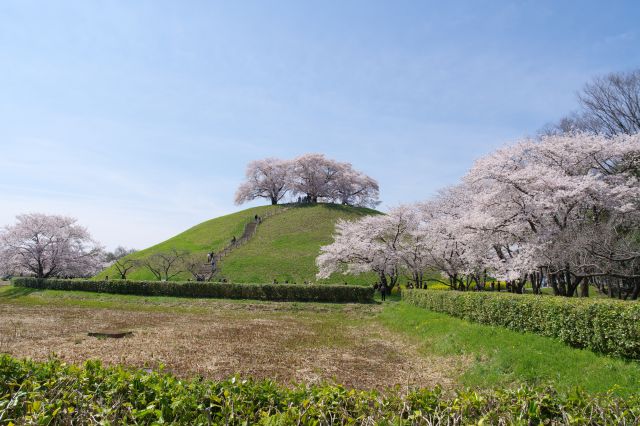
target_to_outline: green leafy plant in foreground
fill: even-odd
[[[398,387],[385,392],[356,390],[333,384],[303,385],[287,388],[270,381],[242,380],[236,377],[223,381],[209,381],[199,378],[185,380],[165,373],[127,370],[120,367],[104,367],[97,361],[90,361],[81,367],[65,364],[57,360],[40,363],[29,360],[19,360],[3,354],[0,358],[0,424],[154,424],[165,423],[202,425],[213,424],[414,424],[637,424],[640,418],[640,395],[620,399],[610,394],[590,395],[578,390],[568,393],[560,393],[550,388],[523,387],[513,390],[476,391],[462,390],[450,395],[439,389],[419,389],[402,392]]]

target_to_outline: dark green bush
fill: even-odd
[[[147,281],[110,280],[62,279],[41,279],[20,277],[12,279],[13,285],[18,286],[38,289],[71,290],[134,295],[210,298],[251,299],[279,301],[330,302],[347,303],[351,302],[364,303],[373,302],[374,291],[371,287],[336,285],[261,284],[214,283],[206,282],[169,282]]]
[[[549,388],[522,387],[518,389],[486,391],[465,390],[446,394],[439,389],[421,389],[402,392],[397,388],[385,392],[352,390],[335,384],[301,385],[290,388],[265,380],[259,381],[234,378],[224,381],[210,381],[199,379],[180,379],[165,373],[127,370],[120,367],[105,368],[98,361],[89,361],[82,367],[67,365],[55,360],[39,363],[28,360],[18,360],[5,355],[0,357],[0,424],[180,424],[199,425],[222,424],[236,425],[253,424],[392,424],[396,425],[433,424],[461,425],[472,424],[592,424],[638,424],[640,417],[640,395],[623,398],[610,395],[590,395],[578,390],[565,394]]]
[[[640,303],[609,300],[580,299],[533,295],[516,295],[508,293],[436,291],[415,289],[403,291],[403,299],[413,304],[430,310],[449,314],[453,316],[484,324],[503,326],[516,331],[533,333],[556,338],[574,347],[585,348],[604,354],[609,354],[631,359],[640,359]]]

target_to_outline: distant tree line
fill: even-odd
[[[277,204],[287,196],[311,203],[316,203],[320,201],[334,202],[347,205],[373,207],[379,204],[379,185],[374,179],[359,171],[355,170],[350,163],[340,162],[327,158],[321,154],[306,154],[291,160],[286,160],[271,158],[253,161],[248,164],[246,172],[246,179],[237,190],[235,197],[236,204],[240,204],[259,198],[264,198],[270,201],[273,205]]]

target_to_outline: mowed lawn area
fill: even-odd
[[[42,360],[54,355],[67,362],[80,363],[88,359],[100,359],[109,364],[121,364],[136,368],[162,368],[184,377],[201,376],[213,379],[223,379],[235,374],[246,377],[271,378],[283,383],[333,381],[361,389],[382,389],[396,385],[404,387],[431,387],[439,385],[448,390],[466,386],[484,388],[528,384],[551,384],[566,391],[578,385],[592,392],[605,392],[610,389],[619,395],[640,392],[640,364],[597,355],[589,351],[570,348],[552,339],[472,323],[431,312],[397,301],[369,305],[265,302],[114,295],[79,292],[37,291],[10,286],[0,286],[0,352]],[[131,336],[119,339],[89,337],[88,332],[133,331]]]

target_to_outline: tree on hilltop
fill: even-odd
[[[340,173],[339,177],[334,181],[332,198],[344,205],[349,205],[374,208],[380,203],[379,198],[379,187],[377,181],[363,173],[355,170],[348,164]]]
[[[258,198],[269,199],[274,206],[289,193],[293,196],[299,195],[309,202],[316,203],[320,200],[358,206],[374,207],[378,204],[379,190],[378,183],[372,178],[363,173],[353,169],[352,164],[340,162],[327,158],[321,154],[306,154],[291,160],[284,160],[272,158],[253,161],[247,166],[246,179],[237,190],[235,198],[236,205]]]
[[[289,161],[272,158],[266,158],[268,159],[256,160],[249,163],[246,170],[246,180],[238,189],[235,196],[235,202],[237,205],[259,198],[265,198],[270,200],[272,205],[276,205],[286,194],[289,190],[289,179],[291,164]]]
[[[298,194],[302,194],[312,203],[317,203],[320,198],[333,198],[334,187],[333,185],[345,168],[344,164],[327,158],[321,154],[305,154],[293,160],[291,182],[293,191]]]

